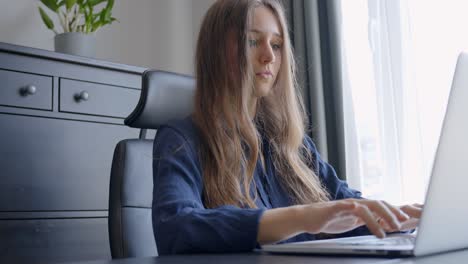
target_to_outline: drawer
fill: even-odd
[[[109,181],[114,149],[118,142],[123,139],[138,137],[139,131],[125,126],[68,120],[64,120],[4,114],[0,114],[0,126],[1,130],[0,145],[0,212],[63,211],[102,211],[108,209],[109,189]]]
[[[124,118],[130,114],[139,100],[140,90],[122,87],[68,79],[60,78],[60,112],[67,112],[102,116]]]
[[[0,105],[47,110],[52,110],[52,95],[53,77],[4,70],[0,70]]]
[[[0,263],[50,263],[78,261],[85,261],[101,259],[111,259],[109,244],[107,222],[107,218],[73,218],[71,219],[42,219],[20,220],[0,220]]]

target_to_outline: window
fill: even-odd
[[[463,0],[436,1],[432,0],[340,0],[341,19],[342,65],[344,94],[343,101],[345,112],[345,133],[348,181],[351,187],[361,190],[367,198],[384,199],[396,204],[418,202],[423,201],[439,137],[457,57],[460,52],[468,49],[468,2]]]

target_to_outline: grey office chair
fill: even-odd
[[[113,258],[158,256],[157,247],[154,239],[151,214],[153,185],[152,170],[152,157],[153,139],[145,139],[147,129],[157,129],[162,124],[171,119],[182,118],[190,114],[193,107],[193,97],[196,83],[192,77],[161,71],[148,71],[143,74],[141,96],[136,108],[124,121],[127,126],[141,129],[139,139],[128,139],[120,141],[115,149],[111,171],[109,197],[109,214],[108,223],[111,252]]]

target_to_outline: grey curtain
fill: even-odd
[[[308,113],[311,126],[309,130],[323,159],[332,165],[341,179],[346,179],[345,147],[344,138],[342,92],[340,68],[339,37],[339,3],[335,0],[282,0],[286,8],[290,26],[290,30],[298,67],[298,81],[301,86],[303,98]]]

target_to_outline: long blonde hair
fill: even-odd
[[[204,184],[203,197],[206,208],[212,208],[224,205],[255,208],[256,190],[252,198],[250,187],[255,185],[253,178],[262,143],[262,135],[271,146],[273,162],[278,177],[293,203],[302,204],[329,200],[329,195],[314,172],[308,165],[312,157],[304,143],[306,120],[301,99],[296,91],[295,64],[283,7],[276,0],[218,0],[210,8],[204,18],[199,35],[196,52],[196,75],[197,79],[195,99],[194,121],[200,132],[201,141],[199,154],[202,167]],[[257,114],[253,117],[249,115],[248,102],[253,93],[253,71],[248,62],[247,30],[254,8],[261,5],[267,7],[275,14],[280,23],[283,36],[283,53],[281,67],[274,86],[269,95],[259,99],[257,105]]]

